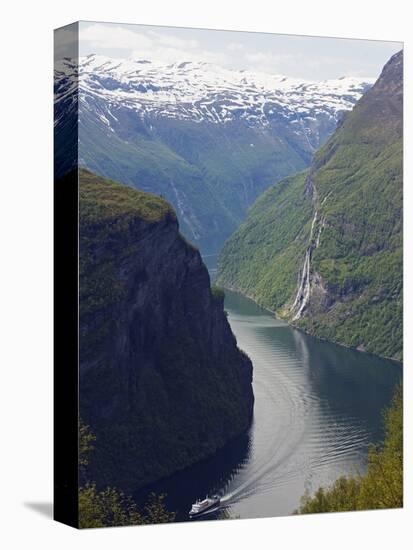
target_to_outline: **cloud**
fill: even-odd
[[[193,39],[184,39],[169,33],[168,34],[151,30],[141,29],[134,31],[123,26],[96,23],[81,29],[80,35],[81,45],[81,56],[85,53],[94,53],[104,51],[122,51],[122,56],[141,59],[148,59],[165,63],[173,63],[183,61],[202,61],[217,64],[227,64],[225,53],[211,51],[201,47],[198,41]]]
[[[152,27],[146,26],[83,22],[79,24],[80,46],[80,55],[95,53],[111,57],[147,59],[168,64],[186,61],[206,62],[228,68],[274,74],[283,74],[291,77],[321,80],[327,78],[336,78],[345,75],[377,76],[384,63],[392,53],[400,49],[400,44],[334,39],[327,39],[279,35],[258,34],[255,41],[241,33],[187,29]],[[62,47],[56,49],[59,53],[68,49],[65,43],[71,40],[68,36],[62,38]]]
[[[195,40],[185,40],[172,35],[166,35],[159,32],[153,31],[148,31],[147,33],[154,41],[160,45],[174,48],[183,50],[188,48],[193,49],[199,48],[199,42]]]
[[[235,56],[239,65],[258,71],[271,73],[280,72],[282,68],[287,62],[291,63],[292,55],[277,55],[272,52],[253,51],[247,50],[241,42],[231,42],[220,50],[208,48],[206,44],[201,45],[199,41],[194,39],[186,39],[169,32],[165,32],[139,27],[135,29],[120,25],[95,23],[80,28],[81,51],[89,53],[118,52],[120,56],[136,59],[148,59],[169,64],[185,61],[205,62],[226,67],[233,67]]]
[[[142,48],[146,49],[151,47],[153,40],[142,33],[134,32],[123,26],[107,25],[97,23],[85,28],[81,26],[80,33],[80,39],[82,43],[87,43],[89,48],[121,49],[128,50],[136,50]]]
[[[239,51],[244,50],[244,46],[242,44],[234,42],[232,42],[228,44],[228,50],[232,52],[236,52]]]
[[[301,56],[298,54],[277,54],[270,52],[247,52],[244,57],[248,66],[252,67],[255,71],[274,73],[284,73],[286,68],[294,64],[299,64]]]

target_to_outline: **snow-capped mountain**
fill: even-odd
[[[177,209],[183,232],[204,249],[216,249],[243,218],[247,209],[261,192],[277,180],[308,165],[314,152],[332,133],[343,114],[351,109],[373,82],[367,78],[345,77],[333,80],[311,82],[282,76],[227,69],[206,63],[183,61],[168,65],[143,59],[127,60],[91,55],[79,59],[79,65],[66,57],[57,65],[55,75],[55,109],[56,139],[66,143],[72,124],[68,122],[68,113],[79,114],[79,162],[97,173],[165,196]]]
[[[79,59],[79,75],[80,99],[86,106],[90,98],[101,98],[114,108],[121,106],[135,111],[142,117],[148,115],[200,122],[224,123],[239,118],[252,125],[269,125],[276,114],[292,121],[310,119],[326,113],[336,120],[341,113],[351,109],[361,96],[373,83],[372,79],[351,77],[313,82],[277,75],[231,70],[203,62],[184,62],[166,65],[146,60],[119,60],[93,54]],[[70,60],[64,59],[60,68],[60,74],[64,78],[71,74],[75,77],[75,67]],[[56,96],[57,101],[73,87],[73,80],[68,80],[69,88],[63,87]]]

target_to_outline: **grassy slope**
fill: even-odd
[[[317,153],[309,172],[286,179],[265,193],[253,206],[246,221],[224,246],[220,261],[218,283],[236,288],[252,296],[260,303],[291,319],[291,308],[309,240],[311,221],[316,209],[318,214],[314,235],[321,229],[319,246],[314,248],[311,259],[312,295],[309,306],[297,324],[312,334],[354,347],[359,347],[384,356],[402,359],[402,107],[401,68],[393,62],[384,72],[374,88],[366,94],[329,141]],[[320,282],[324,286],[322,300],[314,290],[317,284],[320,296]],[[310,182],[313,187],[313,195],[304,192]]]
[[[154,122],[157,130],[150,134],[144,127],[129,128],[130,121],[125,118],[121,136],[109,131],[104,124],[98,122],[84,112],[79,130],[80,143],[79,152],[81,165],[102,176],[115,179],[145,191],[163,195],[175,207],[183,234],[205,252],[216,252],[244,218],[246,210],[261,192],[268,188],[273,182],[309,165],[309,157],[297,147],[298,151],[286,140],[279,139],[253,129],[246,130],[244,126],[216,125],[167,120]]]
[[[312,206],[303,193],[306,171],[284,180],[266,192],[258,199],[249,212],[247,220],[225,244],[220,259],[217,283],[234,288],[253,298],[260,304],[273,310],[279,310],[289,299],[296,287],[298,270],[300,269],[311,225]]]
[[[83,169],[79,170],[79,216],[81,221],[80,242],[80,263],[79,267],[80,287],[80,315],[89,315],[120,300],[123,294],[121,286],[116,275],[116,262],[118,258],[113,254],[109,246],[105,253],[105,260],[96,266],[94,252],[97,242],[104,243],[127,231],[129,225],[139,220],[147,224],[155,223],[165,218],[176,219],[173,209],[166,201],[154,195],[148,194],[112,181],[104,179]],[[123,252],[125,256],[132,251],[126,248]],[[87,339],[87,345],[93,344]],[[102,338],[105,331],[102,330]]]
[[[80,130],[81,139],[80,152],[80,163],[92,171],[107,178],[112,178],[134,187],[138,187],[143,191],[161,195],[174,205],[180,219],[181,230],[191,241],[204,248],[214,247],[216,242],[220,241],[222,235],[227,236],[239,222],[231,213],[220,206],[219,202],[205,183],[199,169],[172,151],[158,140],[151,139],[138,134],[126,142],[114,135],[107,135],[96,125],[84,120],[84,126]]]
[[[239,223],[245,216],[245,211],[259,195],[273,183],[274,179],[278,180],[299,169],[303,169],[309,164],[310,154],[305,155],[297,145],[297,152],[281,134],[274,138],[270,133],[251,128],[247,130],[243,124],[211,125],[169,120],[158,126],[158,130],[164,143],[175,153],[200,170],[204,184],[211,192],[221,206]]]
[[[172,207],[165,201],[159,197],[148,193],[141,192],[121,184],[100,177],[86,170],[81,169],[79,173],[79,184],[80,214],[83,224],[95,223],[99,221],[103,223],[110,223],[115,220],[122,219],[124,223],[133,218],[138,217],[147,222],[157,222],[167,215],[175,217]]]

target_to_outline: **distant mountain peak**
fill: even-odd
[[[94,54],[79,58],[79,85],[81,102],[92,96],[104,98],[113,105],[121,105],[134,110],[141,116],[150,113],[163,117],[191,120],[197,122],[225,123],[239,119],[252,126],[270,126],[272,113],[287,119],[313,117],[324,114],[337,121],[341,112],[350,110],[360,97],[373,83],[372,79],[353,77],[343,77],[319,82],[245,70],[233,70],[202,61],[183,60],[168,64],[142,59],[117,59]],[[62,60],[62,73],[73,68],[69,60]]]
[[[176,208],[182,233],[204,250],[215,252],[243,218],[248,208],[260,193],[277,180],[308,166],[314,152],[335,130],[344,113],[349,112],[367,89],[373,84],[372,80],[350,77],[319,82],[247,70],[234,70],[198,60],[179,59],[169,64],[137,57],[132,59],[115,59],[100,55],[89,55],[74,63],[63,59],[56,67],[55,92],[56,140],[65,152],[69,135],[80,164],[99,174],[165,197]],[[63,170],[68,164],[67,155],[63,154],[60,161]]]

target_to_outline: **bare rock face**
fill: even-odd
[[[87,172],[80,173],[80,280],[81,300],[80,323],[80,415],[98,437],[90,474],[100,485],[111,484],[129,490],[133,490],[186,467],[210,455],[249,427],[253,411],[252,366],[247,356],[238,349],[223,309],[223,295],[211,291],[208,273],[197,250],[180,235],[175,214],[170,206],[160,198],[97,177]]]

